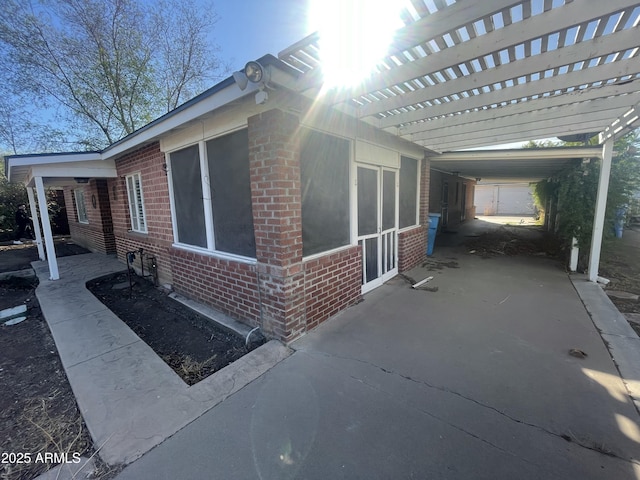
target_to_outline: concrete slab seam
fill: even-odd
[[[367,361],[351,357],[342,356],[321,352],[315,352],[298,350],[298,352],[313,356],[328,358],[334,358],[361,363],[377,369],[386,374],[397,376],[403,379],[419,385],[445,393],[453,395],[475,404],[481,407],[492,411],[505,418],[518,424],[533,428],[547,434],[572,443],[582,448],[601,454],[605,454],[599,449],[581,442],[577,439],[565,434],[557,433],[543,427],[514,417],[492,406],[465,395],[459,392],[435,385],[423,380],[418,380]],[[640,466],[640,461],[619,456],[614,453],[605,453],[607,455],[622,461],[635,465]],[[465,431],[462,427],[456,426],[434,415],[429,413],[429,415],[442,421],[453,427],[478,439],[482,440],[475,435]],[[355,379],[373,388],[377,387],[369,384],[362,379],[358,378]],[[490,442],[483,440],[487,443],[493,446]]]
[[[123,344],[111,350],[101,353],[90,358],[87,358],[81,361],[77,362],[73,364],[69,364],[66,368],[70,370],[70,369],[99,358],[106,355],[114,353],[121,349],[132,346],[143,341],[139,339],[131,342],[127,344]]]

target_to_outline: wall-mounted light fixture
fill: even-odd
[[[269,80],[269,71],[262,66],[259,62],[251,61],[245,65],[244,70],[235,72],[232,74],[236,83],[241,90],[245,90],[250,82],[258,85],[260,89],[256,94],[255,98],[256,104],[264,104],[268,99],[268,94],[264,88],[266,87]]]
[[[260,83],[264,79],[265,75],[265,71],[261,64],[255,61],[250,61],[245,65],[244,72],[249,81],[256,83]]]
[[[163,163],[162,166],[162,168],[166,176],[168,173],[168,167],[167,163]]]
[[[88,184],[90,179],[85,177],[74,177],[75,182],[79,184]]]

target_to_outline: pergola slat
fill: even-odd
[[[609,63],[600,67],[594,67],[549,78],[518,85],[493,92],[467,98],[448,109],[435,112],[428,112],[429,117],[434,117],[471,109],[520,98],[561,88],[565,88],[625,75],[638,73],[639,69],[638,62],[632,59]],[[424,119],[426,115],[404,114],[385,118],[377,123],[382,128],[399,125],[400,121],[404,120],[407,124]],[[492,84],[500,80],[496,78]],[[469,84],[465,82],[465,86]],[[442,87],[439,91],[443,91]]]
[[[469,86],[457,87],[455,82],[462,82],[464,78],[468,78],[477,87],[497,82],[499,78],[479,80],[479,75],[498,76],[503,79],[508,79],[531,74],[547,68],[556,68],[595,56],[606,55],[638,46],[638,37],[640,33],[634,29],[630,29],[596,40],[591,40],[579,44],[569,49],[559,49],[537,55],[500,67],[500,70],[489,69],[483,64],[483,72],[475,75],[471,78],[466,76],[456,80],[448,87],[452,90],[462,91],[470,88]],[[407,105],[420,102],[438,95],[431,93],[431,88],[427,88],[397,99],[392,102],[381,102],[380,106],[373,104],[359,113],[364,116],[371,115],[397,107],[399,101]],[[435,68],[448,68],[453,64],[449,55],[431,55],[430,73]],[[464,44],[453,48],[449,51],[454,54],[456,59],[465,56],[452,50],[461,48]],[[482,64],[485,61],[481,58],[477,60]]]
[[[593,111],[594,107],[587,102],[577,105],[572,105],[573,109],[563,108],[556,108],[551,111],[531,112],[526,115],[510,116],[495,120],[489,120],[479,124],[462,127],[452,127],[449,131],[426,132],[422,135],[415,135],[410,139],[415,142],[425,142],[438,145],[446,145],[467,142],[483,141],[484,137],[492,135],[498,128],[502,135],[516,134],[523,131],[523,126],[527,126],[526,133],[522,133],[525,142],[531,133],[544,128],[555,128],[559,130],[581,124],[595,122],[600,122],[601,127],[605,128],[610,118],[620,115],[628,108],[628,103],[620,105],[620,100],[605,109],[601,105],[597,105],[600,109]],[[640,96],[634,96],[637,101]],[[523,118],[527,116],[531,118]]]
[[[496,109],[485,109],[448,116],[424,122],[423,129],[414,133],[398,132],[402,136],[410,140],[416,137],[416,139],[442,136],[438,132],[444,129],[452,128],[466,128],[470,129],[479,128],[484,123],[490,121],[503,121],[507,124],[514,123],[522,123],[525,128],[527,122],[533,123],[554,115],[554,108],[560,107],[569,114],[576,109],[582,108],[582,102],[573,102],[561,105],[540,105],[540,109],[535,109],[534,102],[523,102],[518,104]],[[624,104],[628,105],[630,100],[628,96],[634,93],[615,97],[599,98],[584,101],[591,102],[597,108],[607,109],[610,104],[622,107]]]

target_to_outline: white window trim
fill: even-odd
[[[420,204],[421,196],[422,174],[422,165],[425,159],[417,159],[417,168],[418,166],[417,175],[417,187],[416,210],[416,225],[421,225],[420,212],[421,205]]]
[[[170,205],[174,242],[171,246],[184,250],[202,254],[225,260],[231,260],[251,264],[256,264],[258,260],[254,257],[247,257],[227,252],[221,251],[215,249],[215,238],[213,214],[213,207],[210,192],[210,179],[206,146],[206,142],[218,137],[215,136],[165,152],[165,159],[167,166],[167,171],[169,190]],[[195,145],[198,145],[199,158],[200,164],[205,223],[205,228],[207,240],[207,248],[181,243],[178,234],[178,228],[173,187],[171,152],[172,153],[188,148]],[[230,134],[248,127],[245,125],[224,133],[219,136]]]
[[[327,256],[333,255],[353,248],[359,245],[356,242],[355,244],[349,244],[318,253],[303,257],[302,260],[303,263],[321,258]]]
[[[131,227],[131,231],[144,234],[148,233],[147,220],[142,183],[142,176],[140,172],[136,172],[125,177],[125,178],[129,208]],[[136,176],[138,180],[140,188],[140,205],[138,205],[138,200],[135,189]],[[129,186],[129,179],[131,179],[133,183],[133,191],[130,191]],[[137,221],[138,228],[134,228],[134,216]],[[140,208],[142,211],[142,223],[140,220],[139,214]],[[145,226],[141,227],[141,223]]]
[[[84,189],[74,189],[74,195],[76,207],[77,219],[78,223],[85,224],[89,224],[84,195]],[[79,201],[77,200],[80,198],[82,199],[81,203],[83,208],[81,210]],[[84,211],[84,219],[81,219],[81,211]]]
[[[417,227],[421,225],[420,220],[420,205],[421,185],[422,163],[422,159],[417,159],[408,155],[401,155],[400,164],[403,156],[412,160],[415,160],[417,164],[417,170],[416,181],[417,185],[416,192],[416,207],[415,224],[404,227],[398,229],[398,233],[404,232]],[[398,211],[398,219],[397,224],[399,227],[399,206],[400,184],[400,175],[401,167],[398,170],[398,199],[397,203]]]
[[[215,251],[186,244],[178,243],[173,243],[171,247],[204,255],[222,260],[239,262],[253,265],[257,264],[257,259],[220,251]]]

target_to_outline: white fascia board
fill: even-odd
[[[115,167],[99,167],[101,166],[59,169],[52,166],[34,166],[30,171],[28,178],[30,180],[34,177],[39,176],[44,178],[49,177],[70,177],[93,178],[117,178],[117,172]]]
[[[223,89],[177,113],[172,115],[168,118],[153,125],[128,138],[105,149],[102,154],[104,159],[109,159],[114,158],[127,151],[138,147],[143,144],[154,140],[174,129],[182,126],[221,107],[258,91],[259,85],[249,84],[245,90],[241,90],[236,83],[234,83]]]
[[[78,162],[97,161],[101,160],[101,154],[98,152],[89,152],[85,153],[73,153],[65,154],[43,155],[34,155],[9,156],[7,157],[8,165],[7,179],[11,182],[11,171],[13,167],[42,165],[65,164]]]
[[[101,154],[98,152],[87,152],[85,153],[66,153],[47,155],[31,155],[9,156],[10,166],[40,165],[90,161],[101,160]]]
[[[32,165],[25,179],[25,185],[32,185],[34,177],[51,178],[73,178],[77,177],[88,178],[117,178],[117,172],[114,160],[104,161],[84,162],[81,164],[64,164]]]
[[[477,160],[481,161],[492,160],[523,160],[546,159],[599,158],[602,156],[602,147],[579,147],[528,149],[475,150],[462,152],[448,152],[435,156],[429,156],[430,161],[470,161]]]
[[[13,181],[12,174],[13,167],[21,167],[41,165],[68,164],[79,162],[101,161],[101,154],[98,152],[77,153],[71,152],[68,153],[45,155],[38,154],[34,155],[29,155],[7,156],[6,159],[7,170],[6,174],[9,182]]]

